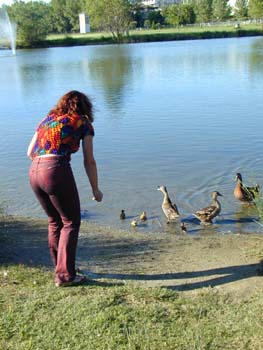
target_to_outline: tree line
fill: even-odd
[[[55,33],[70,33],[79,32],[79,13],[85,12],[89,17],[92,30],[97,31],[106,31],[110,32],[116,40],[120,42],[123,36],[128,33],[129,29],[142,28],[150,28],[155,29],[167,26],[177,27],[182,25],[198,23],[206,23],[212,21],[223,21],[231,19],[241,20],[250,19],[263,19],[263,0],[236,0],[235,7],[231,8],[227,0],[188,0],[188,3],[182,2],[161,8],[147,7],[142,5],[141,1],[117,0],[52,0],[48,3],[40,1],[35,1],[25,2],[21,0],[16,0],[12,5],[6,6],[10,19],[17,23],[17,37],[20,42],[27,45],[34,45],[45,39],[48,34]]]

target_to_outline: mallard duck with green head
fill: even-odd
[[[251,186],[253,187],[248,187],[244,185],[242,179],[242,175],[239,173],[237,173],[235,179],[237,183],[235,188],[234,191],[234,197],[240,201],[246,203],[252,202],[256,197],[258,194],[260,190],[260,186],[259,185]]]

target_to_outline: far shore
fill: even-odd
[[[241,37],[258,36],[263,36],[263,31],[262,26],[253,24],[254,25],[245,25],[237,28],[233,25],[225,26],[207,26],[203,27],[199,26],[165,29],[150,30],[131,30],[128,36],[124,36],[122,44],[133,43],[160,42],[165,41],[197,40],[204,39],[227,38]],[[58,34],[50,35],[43,41],[32,44],[31,46],[22,44],[17,41],[17,49],[28,48],[66,47],[70,46],[95,45],[118,44],[110,33],[102,32],[100,33],[92,32],[85,34]]]

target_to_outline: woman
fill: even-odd
[[[56,105],[40,123],[29,145],[27,155],[33,161],[30,170],[30,184],[38,200],[48,216],[48,240],[51,257],[55,267],[55,286],[66,286],[85,282],[85,277],[76,274],[75,265],[76,250],[80,225],[80,205],[79,196],[70,164],[71,154],[78,151],[81,139],[84,161],[84,165],[93,193],[93,199],[100,202],[104,194],[99,190],[96,162],[93,155],[93,142],[94,130],[92,125],[93,117],[92,104],[87,96],[77,91],[70,91],[60,98]]]

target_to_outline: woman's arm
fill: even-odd
[[[33,148],[35,143],[37,139],[38,134],[36,131],[28,147],[27,154],[27,155],[31,160],[33,159],[32,154]]]
[[[93,137],[90,135],[88,135],[84,137],[82,144],[84,160],[84,166],[92,189],[93,195],[95,200],[99,202],[102,200],[103,195],[98,186],[98,178],[96,162],[94,158],[93,151]]]

